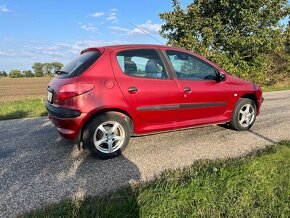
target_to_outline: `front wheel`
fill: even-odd
[[[121,154],[122,152],[127,146],[129,142],[129,128],[127,123],[124,118],[112,113],[107,113],[99,116],[95,118],[89,123],[85,129],[83,134],[84,144],[88,147],[90,151],[98,157],[102,159],[106,159],[110,158],[115,157]]]
[[[254,123],[256,119],[256,115],[257,111],[256,105],[254,101],[250,99],[245,98],[241,98],[237,103],[231,117],[230,126],[234,129],[235,129],[239,131],[249,130],[251,128]]]

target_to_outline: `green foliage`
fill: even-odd
[[[23,76],[26,77],[34,77],[34,75],[31,70],[24,70],[26,71],[22,71]]]
[[[31,117],[43,116],[47,115],[47,112],[45,108],[45,100],[43,99],[28,99],[24,100],[20,100],[11,102],[0,102],[0,120],[4,120],[15,119]]]
[[[173,11],[167,12],[160,14],[161,19],[165,22],[162,26],[161,35],[168,40],[168,44],[197,52],[217,63],[231,73],[246,79],[250,79],[257,82],[264,82],[275,74],[273,72],[273,66],[277,66],[272,59],[277,55],[284,56],[287,42],[289,50],[289,35],[283,26],[278,22],[289,14],[289,5],[287,0],[250,0],[244,1],[222,0],[196,0],[189,4],[186,9],[182,9],[178,0],[173,0]],[[283,58],[286,65],[290,63],[288,58]],[[274,67],[276,72],[281,70]],[[282,73],[286,73],[283,68]]]
[[[57,71],[61,70],[61,69],[63,66],[63,64],[59,62],[53,62],[51,63],[53,71]]]
[[[23,76],[20,71],[21,70],[11,70],[9,74],[9,77],[12,78],[19,78]]]
[[[34,63],[32,67],[34,71],[36,77],[48,76],[52,75],[55,71],[60,70],[63,66],[63,64],[58,62],[47,63],[43,63],[38,62]]]
[[[8,76],[6,72],[4,71],[0,71],[0,78],[3,77],[7,77]]]
[[[44,66],[45,65],[39,62],[37,62],[33,64],[32,68],[34,71],[34,73],[36,77],[40,77],[44,75],[44,69],[43,71]]]
[[[289,206],[289,184],[290,150],[290,141],[284,141],[277,145],[272,146],[248,156],[236,159],[212,161],[198,161],[191,166],[184,169],[174,170],[163,173],[160,177],[153,181],[136,185],[131,189],[122,189],[106,196],[98,197],[82,200],[65,201],[58,204],[51,205],[25,215],[23,217],[288,217],[290,211]]]

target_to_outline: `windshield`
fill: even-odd
[[[90,67],[101,55],[99,51],[90,51],[82,54],[65,65],[63,67],[60,71],[64,72],[57,76],[59,78],[70,78],[75,77],[80,75]]]

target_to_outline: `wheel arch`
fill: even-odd
[[[99,110],[93,113],[85,120],[84,124],[83,124],[78,136],[78,144],[80,144],[83,140],[83,132],[86,127],[90,121],[99,116],[102,114],[109,113],[111,113],[119,115],[119,116],[124,118],[127,123],[128,123],[130,131],[130,136],[133,136],[134,134],[134,126],[132,118],[129,113],[121,109],[115,108],[107,108],[105,109]]]
[[[255,94],[249,93],[243,95],[239,98],[247,98],[253,100],[255,104],[257,109],[258,109],[258,100]]]

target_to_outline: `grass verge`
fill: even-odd
[[[194,163],[191,167],[179,170],[167,171],[154,181],[139,184],[131,188],[123,189],[103,197],[97,197],[83,200],[65,201],[58,204],[51,205],[23,216],[26,217],[287,217],[290,212],[289,208],[290,164],[290,141],[285,141],[275,145],[271,146],[265,149],[257,151],[245,157],[234,159],[211,161],[205,160]]]
[[[0,102],[0,120],[16,119],[21,118],[34,117],[47,115],[47,113],[45,107],[45,100],[41,99],[26,99],[28,100],[23,100],[8,102]]]
[[[290,90],[290,85],[287,85],[283,86],[268,86],[262,87],[263,92],[279,91],[286,90]]]

